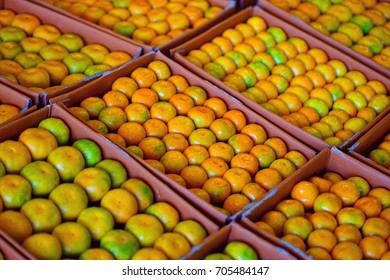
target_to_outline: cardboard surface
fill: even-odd
[[[256,2],[258,6],[274,15],[279,17],[303,31],[308,33],[314,36],[324,42],[335,47],[343,52],[352,58],[357,60],[385,76],[390,77],[390,70],[373,61],[373,60],[364,56],[360,54],[348,47],[326,35],[318,31],[298,18],[293,16],[287,12],[277,7],[266,0],[260,0]],[[388,2],[386,1],[377,1],[380,2]]]
[[[390,114],[388,114],[365,134],[357,140],[355,144],[348,150],[350,155],[370,166],[380,171],[390,177],[390,169],[384,167],[377,164],[369,158],[369,153],[374,149],[382,142],[384,137],[390,132]]]
[[[29,1],[21,0],[4,0],[1,8],[10,9],[17,13],[29,13],[38,17],[42,24],[51,24],[55,26],[63,33],[78,33],[84,40],[85,44],[98,43],[102,44],[111,51],[125,51],[133,57],[132,61],[127,63],[131,63],[142,54],[142,47],[128,42],[117,37],[113,37],[106,33],[87,25],[81,23],[64,15],[55,13],[52,11]],[[27,88],[4,79],[1,80],[6,85],[11,87],[32,98],[33,103],[41,107],[47,105],[49,98],[56,96],[85,84],[97,77],[105,74],[110,71],[106,71],[86,78],[82,81],[64,88],[60,90],[48,93],[37,93]]]
[[[320,175],[328,171],[337,172],[346,179],[353,176],[361,176],[367,180],[371,188],[382,187],[386,188],[390,190],[390,177],[366,165],[336,148],[325,149],[321,152],[306,165],[301,168],[300,172],[288,178],[281,184],[276,187],[251,208],[242,214],[240,222],[254,232],[265,239],[286,249],[291,253],[301,258],[305,258],[304,252],[287,244],[279,238],[272,235],[254,226],[253,222],[260,220],[261,216],[268,211],[272,210],[280,201],[289,197],[292,189],[295,184],[301,181],[309,179],[311,176]]]
[[[26,260],[30,258],[33,259],[33,256],[29,255],[27,256],[13,247],[8,240],[10,240],[10,238],[4,231],[0,229],[0,251],[3,255],[5,260]]]
[[[207,23],[187,32],[184,33],[178,36],[166,43],[156,48],[149,45],[144,44],[137,42],[130,38],[121,35],[107,28],[105,28],[70,13],[65,10],[58,8],[51,4],[44,2],[44,0],[31,0],[31,1],[43,6],[56,12],[57,13],[63,14],[70,18],[72,18],[86,25],[92,26],[97,29],[101,31],[105,32],[115,37],[118,37],[122,39],[131,43],[136,44],[142,47],[145,53],[154,50],[159,50],[167,55],[170,49],[183,43],[190,39],[195,37],[216,24],[230,16],[234,13],[236,9],[236,5],[235,1],[231,0],[208,0],[210,5],[223,7],[223,11],[213,19],[208,22]]]
[[[25,129],[31,127],[36,127],[40,121],[48,117],[56,117],[61,119],[69,126],[71,133],[71,143],[78,139],[87,138],[95,142],[102,149],[102,157],[105,159],[112,159],[120,161],[127,170],[129,178],[138,178],[144,181],[153,191],[155,201],[164,201],[169,203],[175,207],[180,214],[180,219],[193,219],[201,223],[209,234],[216,232],[219,227],[191,205],[180,197],[157,178],[148,172],[136,161],[128,154],[114,146],[109,140],[101,135],[96,133],[91,129],[74,117],[68,112],[58,105],[52,105],[38,110],[5,126],[0,128],[0,142],[10,139],[17,139],[19,134]],[[24,255],[28,254],[21,245],[13,241],[12,246]]]
[[[322,48],[328,55],[329,59],[338,59],[344,62],[349,71],[354,70],[358,70],[365,74],[368,80],[378,80],[382,82],[390,93],[390,79],[375,71],[331,46],[293,26],[285,22],[279,17],[274,16],[266,11],[257,7],[249,7],[239,12],[233,16],[217,25],[201,35],[175,48],[171,52],[174,60],[202,78],[211,82],[240,101],[245,105],[262,116],[275,124],[280,128],[292,135],[317,151],[331,147],[326,142],[311,135],[300,128],[289,123],[277,115],[267,110],[253,101],[246,98],[241,94],[233,90],[227,86],[221,81],[208,74],[203,70],[188,61],[185,57],[191,50],[197,49],[205,43],[211,41],[214,37],[219,36],[228,28],[233,28],[236,24],[244,22],[251,16],[260,16],[264,18],[269,26],[279,26],[284,30],[288,37],[299,37],[305,40],[310,48]],[[362,135],[390,111],[390,107],[378,116],[363,129],[342,144],[339,148],[345,150],[350,146]]]
[[[7,104],[15,106],[20,109],[20,113],[17,115],[11,118],[5,122],[0,124],[0,126],[12,121],[33,111],[36,110],[36,105],[32,106],[32,102],[31,98],[28,97],[23,95],[17,91],[2,84],[0,79],[0,104]]]
[[[223,227],[217,232],[212,235],[207,241],[198,246],[197,250],[192,251],[185,259],[190,260],[195,260],[204,259],[209,254],[217,252],[223,252],[223,248],[231,241],[241,241],[246,243],[256,250],[260,260],[293,260],[297,259],[283,248],[274,245],[251,232],[233,221],[231,224]]]
[[[185,77],[190,85],[196,85],[205,89],[209,97],[219,97],[227,103],[229,109],[238,109],[245,113],[248,123],[258,123],[264,127],[269,137],[279,137],[285,141],[289,150],[297,150],[303,153],[308,159],[315,156],[315,152],[311,149],[252,111],[236,100],[214,86],[198,77],[171,60],[160,52],[155,53],[153,52],[143,56],[134,63],[108,75],[100,78],[90,83],[81,89],[75,90],[50,100],[51,103],[62,103],[68,107],[78,106],[87,96],[101,96],[111,89],[111,85],[118,77],[129,76],[132,71],[138,67],[145,66],[150,62],[154,60],[161,60],[167,63],[171,70],[172,74],[179,74]],[[200,199],[177,183],[170,179],[164,174],[157,171],[142,160],[136,157],[139,162],[145,166],[149,171],[172,187],[179,194],[196,205],[213,220],[219,224],[224,224],[228,221],[228,217],[217,210],[211,205]]]

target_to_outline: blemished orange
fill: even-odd
[[[284,225],[287,220],[286,216],[282,213],[276,210],[270,210],[261,216],[260,221],[262,221],[266,223],[271,226],[274,231],[276,235],[276,236],[281,237],[283,236],[283,231]]]
[[[331,214],[325,211],[318,211],[310,215],[309,219],[312,224],[314,229],[319,229],[321,228],[326,229],[332,232],[335,230],[338,225],[337,219]]]
[[[219,204],[224,202],[227,197],[231,194],[231,188],[229,183],[226,179],[219,177],[211,177],[205,181],[202,187],[202,189],[206,191],[209,194],[210,200],[212,204]]]
[[[320,211],[326,211],[332,214],[332,215],[336,215],[340,210],[342,207],[342,202],[340,198],[334,194],[332,193],[325,192],[318,195],[316,199],[314,200],[313,209],[315,212]]]
[[[265,168],[258,171],[255,176],[254,179],[255,182],[268,191],[272,188],[279,184],[281,181],[282,183],[283,178],[279,172],[273,169],[267,168]]]
[[[308,210],[312,208],[316,199],[319,194],[317,187],[312,183],[309,181],[302,181],[296,184],[295,184],[291,191],[291,195],[290,193],[291,198],[296,199],[301,202],[304,206],[306,210]]]
[[[186,187],[189,188],[201,188],[205,182],[208,178],[206,171],[201,167],[197,165],[188,165],[181,170],[180,175],[185,181],[186,183]]]
[[[363,197],[359,198],[354,204],[353,207],[357,208],[364,212],[366,216],[366,218],[374,217],[378,217],[380,214],[382,210],[382,206],[380,202],[377,198],[368,196],[369,197]]]
[[[233,215],[240,211],[247,205],[251,202],[250,201],[245,195],[239,193],[235,193],[230,195],[224,200],[223,204],[223,208]]]

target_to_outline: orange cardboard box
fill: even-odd
[[[257,253],[259,260],[294,260],[298,259],[283,248],[269,242],[235,222],[233,222],[223,227],[217,232],[211,235],[209,239],[200,245],[196,251],[195,250],[185,257],[186,260],[199,260],[204,258],[211,253],[222,252],[225,246],[232,241],[239,241],[244,242],[251,246]],[[260,271],[255,271],[253,275],[257,274],[260,275]],[[221,273],[225,273],[223,270]]]
[[[310,26],[298,18],[293,16],[286,11],[283,10],[270,3],[268,0],[260,0],[256,2],[258,6],[272,14],[281,18],[290,24],[295,26],[302,31],[310,34],[322,41],[343,52],[350,57],[357,60],[362,63],[385,76],[390,77],[390,70],[373,61],[373,60],[360,54],[348,47],[333,39],[329,36],[323,34]],[[380,2],[389,2],[387,1],[377,1]]]
[[[164,183],[154,176],[143,167],[128,154],[119,149],[101,135],[96,133],[60,106],[56,104],[55,105],[47,106],[0,128],[0,142],[10,139],[17,139],[22,131],[30,127],[37,127],[40,121],[49,117],[54,117],[62,119],[66,123],[70,129],[70,141],[71,143],[78,139],[86,138],[92,140],[101,148],[103,159],[112,159],[121,162],[127,170],[129,178],[138,178],[144,181],[153,190],[154,196],[154,201],[164,201],[169,203],[177,209],[180,215],[180,220],[191,219],[198,221],[205,229],[209,235],[217,231],[219,227],[191,205],[180,197],[168,187]],[[8,238],[12,246],[29,259],[33,258],[23,247],[12,239]]]
[[[142,54],[142,47],[113,36],[92,27],[83,24],[78,21],[61,14],[56,13],[46,8],[31,2],[32,1],[18,0],[4,0],[0,8],[3,9],[10,9],[17,13],[29,13],[35,15],[40,19],[42,24],[50,24],[55,26],[63,33],[76,33],[84,39],[85,44],[98,43],[106,47],[111,51],[124,51],[131,55],[133,59],[127,63],[131,63]],[[86,78],[80,82],[52,92],[37,93],[25,87],[7,80],[0,76],[0,81],[8,86],[17,90],[32,99],[34,105],[38,105],[40,108],[48,104],[48,99],[81,86],[101,75],[107,74],[111,69]]]
[[[377,164],[369,158],[369,153],[378,146],[386,135],[386,134],[390,133],[390,114],[388,114],[365,134],[357,140],[355,144],[348,149],[349,154],[357,159],[389,176],[390,176],[390,169],[384,167]]]
[[[155,48],[150,45],[143,44],[121,35],[107,28],[98,25],[84,19],[80,17],[74,15],[64,10],[46,2],[43,0],[31,0],[31,1],[50,9],[58,13],[63,14],[70,18],[72,18],[84,24],[88,25],[105,32],[116,37],[123,39],[131,43],[139,45],[143,48],[145,53],[154,50],[159,50],[166,54],[170,49],[187,41],[192,38],[193,38],[207,30],[219,22],[234,14],[236,9],[236,5],[235,1],[227,0],[208,0],[211,6],[218,6],[223,8],[222,12],[213,19],[206,23],[194,29],[184,33],[176,37],[170,41],[156,48]]]
[[[266,131],[269,137],[279,137],[284,140],[287,145],[289,150],[297,150],[301,152],[309,159],[315,156],[315,152],[311,149],[252,111],[238,101],[216,87],[198,77],[182,67],[161,53],[150,52],[149,54],[143,56],[132,64],[122,68],[110,74],[95,80],[81,89],[77,89],[61,96],[50,100],[51,103],[62,103],[68,107],[78,106],[86,97],[93,96],[101,96],[112,88],[110,87],[116,79],[124,76],[129,77],[131,72],[138,67],[146,66],[150,62],[154,60],[163,60],[170,68],[172,74],[178,74],[184,76],[190,85],[196,85],[201,87],[207,92],[209,97],[218,97],[225,101],[230,109],[237,109],[243,112],[246,116],[248,123],[256,123],[262,125]],[[139,158],[134,158],[157,177],[165,182],[184,198],[192,203],[205,213],[213,220],[219,224],[224,224],[228,221],[228,217],[217,210],[210,204],[202,200],[188,190],[169,178],[164,174],[156,170]]]
[[[296,183],[304,180],[308,180],[311,176],[319,176],[325,172],[331,171],[339,174],[345,179],[354,176],[360,176],[367,180],[371,188],[382,187],[390,190],[390,177],[385,175],[350,156],[336,148],[326,149],[322,151],[306,165],[302,167],[300,172],[286,179],[285,182],[276,187],[266,195],[257,203],[241,215],[240,224],[267,240],[284,248],[294,255],[301,259],[310,259],[303,251],[276,237],[256,227],[253,222],[260,220],[261,216],[266,212],[274,209],[278,202],[289,197],[292,189]]]
[[[338,59],[344,62],[349,70],[357,70],[362,72],[366,76],[368,80],[379,80],[385,85],[388,91],[390,91],[390,81],[387,77],[382,75],[331,46],[293,26],[282,20],[283,17],[277,17],[256,6],[244,9],[228,19],[220,23],[201,35],[177,47],[172,50],[172,58],[177,62],[204,79],[209,81],[240,101],[248,107],[298,139],[317,151],[331,147],[324,141],[317,138],[298,127],[293,125],[249,99],[228,87],[221,81],[208,74],[203,70],[188,61],[185,57],[191,50],[197,49],[205,43],[211,41],[214,37],[219,36],[228,28],[233,28],[236,24],[245,22],[250,16],[260,16],[266,20],[268,26],[277,26],[282,28],[288,37],[299,37],[305,40],[310,48],[320,48],[325,51],[330,59]],[[355,142],[357,138],[364,134],[371,127],[390,111],[390,107],[379,115],[363,129],[341,144],[339,148],[344,150]]]
[[[0,84],[0,104],[7,104],[15,106],[20,109],[20,113],[14,117],[1,124],[0,125],[1,126],[33,111],[37,109],[35,104],[33,107],[31,98],[28,97],[23,95],[17,91],[1,83]]]

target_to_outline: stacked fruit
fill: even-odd
[[[204,259],[207,260],[255,260],[259,259],[257,252],[250,245],[245,242],[241,241],[229,241],[222,250],[221,252],[214,252],[207,255]]]
[[[344,0],[338,1],[326,0],[309,0],[305,1],[285,0],[270,0],[269,2],[287,11],[292,15],[297,17],[318,31],[328,36],[366,57],[370,58],[377,63],[385,68],[390,69],[390,24],[388,20],[390,15],[390,3],[373,0]]]
[[[161,60],[151,61],[146,67],[137,67],[129,76],[116,79],[108,92],[103,93],[101,97],[86,97],[79,105],[68,109],[97,131],[104,133],[111,140],[142,158],[148,163],[220,210],[227,214],[234,214],[252,201],[258,200],[264,193],[290,175],[308,160],[301,152],[293,150],[288,151],[287,145],[282,138],[268,137],[267,133],[261,125],[254,123],[248,123],[245,114],[240,110],[228,108],[228,104],[219,97],[208,98],[207,92],[199,86],[189,84],[183,76],[176,74],[172,75],[169,66]]]
[[[208,0],[185,0],[181,1],[167,0],[105,0],[101,1],[91,0],[74,2],[69,0],[46,0],[54,5],[86,20],[125,36],[143,44],[149,45],[157,47],[171,40],[187,31],[194,29],[212,19],[224,9],[218,6],[212,6]]]
[[[243,23],[236,24],[233,28],[228,28],[219,36],[204,44],[198,49],[190,50],[185,57],[190,61],[234,90],[288,121],[331,145],[338,146],[363,128],[390,105],[390,100],[387,95],[387,90],[382,82],[375,80],[368,81],[365,75],[358,70],[348,70],[345,63],[337,59],[329,59],[327,54],[321,48],[309,48],[306,41],[298,37],[288,37],[282,28],[277,26],[268,27],[266,22],[261,16],[251,16]]]
[[[20,109],[17,107],[13,105],[2,103],[0,103],[0,124],[1,124],[10,119],[16,116],[20,113]]]
[[[84,138],[70,143],[69,127],[60,119],[52,117],[41,121],[38,126],[25,129],[16,140],[6,140],[0,144],[0,228],[12,237],[38,259],[59,259],[64,258],[87,259],[177,259],[189,253],[192,247],[202,242],[207,235],[207,231],[199,222],[189,219],[182,219],[179,212],[170,202],[156,201],[151,187],[139,178],[129,177],[126,169],[118,160],[103,158],[101,149],[94,141]]]
[[[49,24],[42,24],[40,19],[36,16],[32,14],[22,13],[18,14],[11,10],[4,9],[0,11],[0,74],[11,81],[36,91],[40,92],[45,91],[49,92],[77,82],[91,75],[108,70],[124,63],[132,59],[131,55],[122,51],[111,51],[102,45],[96,43],[86,44],[81,36],[75,33],[62,33],[56,26]]]
[[[388,169],[390,168],[390,133],[387,133],[380,143],[370,151],[368,155],[371,160],[375,162],[375,163]]]
[[[290,243],[315,259],[390,259],[390,190],[384,187],[371,188],[369,184],[363,177],[357,176],[343,178],[340,174],[328,171],[321,175],[314,175],[307,180],[298,182],[293,186],[289,197],[280,201],[272,210],[265,212],[255,224],[261,229]]]

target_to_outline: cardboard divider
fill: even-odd
[[[188,219],[192,219],[200,223],[210,235],[218,230],[219,226],[214,223],[194,207],[169,188],[169,187],[149,172],[136,161],[127,153],[113,145],[111,141],[101,135],[96,133],[91,129],[81,122],[67,111],[63,109],[60,105],[55,104],[38,110],[7,125],[0,128],[0,142],[10,139],[17,139],[19,134],[25,129],[31,127],[36,127],[40,121],[48,117],[54,117],[62,119],[66,123],[70,129],[70,143],[78,139],[86,138],[95,142],[102,149],[102,158],[116,160],[122,163],[127,170],[129,178],[137,178],[143,180],[152,190],[154,194],[154,201],[164,201],[171,204],[178,210],[181,220]],[[29,255],[22,246],[11,239],[11,245],[24,255]]]
[[[269,137],[278,137],[284,140],[289,150],[296,150],[302,152],[308,160],[316,155],[315,151],[311,149],[249,109],[238,101],[211,84],[201,79],[176,63],[160,52],[152,52],[143,56],[134,63],[108,75],[100,78],[87,85],[81,89],[73,91],[54,99],[50,100],[51,103],[62,103],[68,107],[78,106],[86,97],[93,96],[101,96],[111,89],[111,85],[117,78],[125,76],[129,77],[132,71],[138,67],[146,66],[150,62],[154,60],[160,60],[165,62],[170,68],[172,74],[176,74],[184,76],[190,85],[196,85],[201,87],[207,92],[209,97],[218,97],[225,101],[229,109],[237,109],[243,112],[246,116],[248,123],[256,123],[262,125],[266,131]],[[183,197],[201,209],[204,213],[218,224],[224,224],[230,221],[226,215],[217,210],[210,204],[202,200],[185,188],[169,178],[164,174],[156,170],[141,159],[137,157],[134,158],[157,177],[169,185],[178,193]],[[125,152],[130,152],[124,149]]]
[[[66,15],[68,17],[78,21],[86,25],[92,26],[98,30],[105,32],[115,37],[118,37],[131,43],[139,45],[143,48],[145,53],[159,50],[167,55],[170,49],[183,43],[190,39],[195,37],[216,24],[230,16],[234,13],[236,9],[236,5],[235,1],[229,0],[208,0],[211,6],[218,6],[223,7],[223,11],[213,19],[206,23],[192,30],[187,31],[180,35],[174,38],[168,42],[156,48],[149,45],[144,44],[137,42],[132,39],[119,34],[111,30],[72,14],[63,9],[57,7],[42,0],[31,0],[31,2],[35,2],[37,4],[45,7],[57,13]]]
[[[241,241],[246,243],[255,249],[260,260],[296,260],[296,257],[292,255],[284,249],[267,241],[246,229],[236,222],[232,222],[232,223],[223,227],[217,232],[210,236],[210,238],[200,245],[198,246],[197,250],[194,250],[184,258],[187,260],[197,260],[204,259],[209,254],[217,252],[223,252],[224,247],[231,241]]]
[[[32,257],[27,251],[27,256],[12,246],[9,242],[10,238],[4,231],[0,229],[0,251],[4,257],[5,260],[21,260],[34,259],[33,255]],[[11,239],[11,243],[14,242]]]
[[[322,41],[330,45],[343,52],[352,58],[357,60],[371,68],[375,71],[381,74],[390,78],[390,70],[382,66],[371,59],[362,55],[332,38],[318,31],[298,18],[293,16],[287,12],[277,7],[266,0],[258,0],[256,4],[263,9],[276,16],[280,17],[288,23],[295,26],[301,30],[310,34]],[[377,1],[380,2],[388,2],[386,1]]]
[[[380,171],[390,177],[390,169],[384,167],[377,164],[369,158],[369,153],[378,146],[386,135],[386,134],[390,133],[390,114],[388,114],[365,134],[357,140],[355,144],[348,150],[349,154],[355,158],[376,169]]]
[[[367,180],[371,188],[382,187],[386,188],[390,190],[390,177],[366,165],[336,148],[325,149],[318,154],[315,158],[311,159],[309,163],[302,167],[301,170],[285,180],[284,182],[277,186],[257,203],[241,215],[241,224],[265,239],[284,248],[299,258],[303,259],[308,258],[305,253],[277,237],[270,234],[256,227],[253,222],[260,220],[261,216],[268,211],[273,210],[277,203],[289,197],[292,189],[296,183],[308,179],[313,176],[319,176],[325,172],[331,171],[336,172],[346,179],[353,176],[360,176]]]
[[[113,36],[87,25],[81,23],[64,15],[55,13],[47,8],[25,0],[4,0],[0,8],[13,10],[16,13],[29,13],[38,17],[42,24],[50,24],[55,26],[63,33],[75,33],[81,36],[86,44],[98,43],[106,47],[111,51],[123,51],[131,55],[133,59],[126,64],[132,63],[136,59],[141,56],[143,50],[141,46],[129,43],[129,42]],[[9,81],[3,78],[0,81],[8,86],[17,90],[25,95],[30,97],[35,105],[42,107],[48,104],[49,99],[79,87],[100,76],[106,74],[113,70],[109,70],[88,77],[79,82],[58,90],[48,93],[49,92],[38,93],[18,84]]]
[[[37,109],[37,108],[36,104],[33,107],[31,98],[28,97],[9,87],[8,87],[0,82],[0,104],[6,104],[15,106],[20,109],[20,113],[19,114],[0,124],[0,126],[5,125],[5,124],[23,116]]]
[[[210,41],[217,36],[221,36],[224,31],[228,28],[232,28],[239,23],[245,22],[250,16],[260,16],[267,22],[268,26],[277,26],[282,28],[288,37],[299,37],[305,40],[310,48],[320,48],[325,51],[330,59],[338,59],[344,62],[349,71],[354,70],[360,71],[366,76],[368,80],[377,80],[382,82],[390,93],[390,81],[386,76],[374,71],[367,66],[346,55],[340,51],[309,34],[287,23],[281,19],[282,17],[277,17],[256,6],[254,7],[249,7],[239,12],[233,16],[217,25],[201,35],[171,50],[171,55],[174,60],[202,78],[209,81],[240,101],[249,108],[256,112],[276,125],[317,151],[321,151],[325,148],[330,148],[329,144],[322,140],[317,138],[298,127],[291,124],[275,114],[230,88],[221,81],[210,75],[203,70],[188,61],[185,57],[191,50],[197,49],[205,43]],[[361,130],[339,146],[340,149],[345,150],[353,144],[359,137],[365,133],[390,111],[389,107]]]

